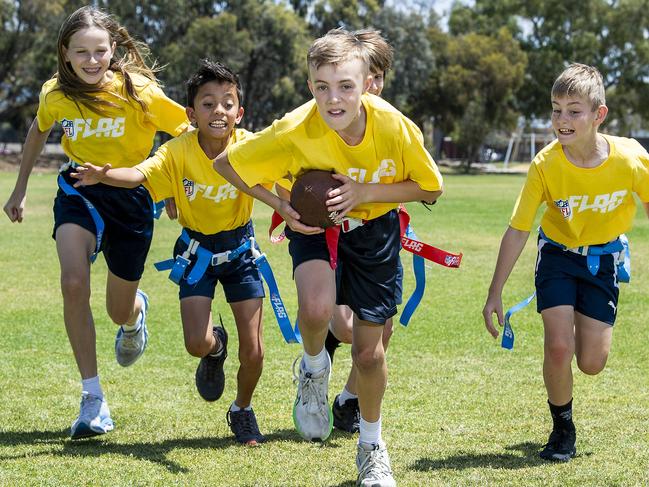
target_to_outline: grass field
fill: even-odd
[[[290,409],[295,395],[290,366],[301,348],[284,344],[268,306],[265,315],[266,360],[264,372],[253,403],[268,444],[254,449],[238,446],[231,437],[224,416],[235,392],[236,340],[230,312],[220,293],[214,304],[231,330],[230,356],[226,362],[226,391],[221,402],[205,403],[198,395],[193,384],[197,360],[184,351],[176,288],[164,274],[153,271],[152,262],[168,257],[180,227],[163,217],[159,222],[142,285],[151,298],[149,349],[139,362],[126,370],[118,366],[113,355],[114,327],[104,311],[105,265],[101,257],[93,267],[93,307],[96,321],[100,375],[117,428],[101,438],[73,442],[68,439],[69,425],[77,414],[80,389],[78,373],[65,335],[54,242],[50,239],[55,178],[54,174],[34,174],[30,183],[25,220],[20,226],[0,217],[0,327],[0,485],[176,485],[247,486],[353,486],[355,478],[355,438],[335,432],[324,445],[302,442],[293,428]],[[515,317],[516,347],[508,353],[483,328],[481,312],[501,237],[523,176],[447,176],[446,193],[430,213],[418,205],[409,207],[420,239],[446,249],[465,253],[460,270],[429,266],[425,298],[408,328],[397,329],[388,356],[390,375],[383,414],[384,436],[388,443],[396,478],[400,486],[424,485],[605,486],[649,485],[649,330],[646,323],[649,301],[649,222],[640,211],[630,236],[634,271],[631,285],[623,287],[612,351],[606,370],[595,378],[575,371],[575,419],[578,430],[578,457],[568,464],[548,464],[538,459],[537,451],[546,440],[550,425],[541,373],[542,327],[532,305]],[[290,313],[295,317],[296,305],[286,245],[271,246],[265,237],[270,212],[259,203],[254,213],[261,247],[268,254]],[[505,307],[532,292],[534,249],[531,239],[506,288]],[[341,389],[350,363],[348,347],[338,350],[331,386],[331,397]],[[0,173],[0,200],[4,204],[14,183],[15,173]],[[414,285],[408,270],[403,294],[408,297]],[[410,256],[404,255],[406,269],[410,268]]]

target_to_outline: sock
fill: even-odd
[[[326,350],[330,357],[332,364],[333,362],[334,354],[336,350],[339,346],[341,342],[337,339],[333,333],[329,330],[326,337],[325,346]]]
[[[553,404],[548,401],[548,403],[553,421],[553,428],[556,430],[574,430],[575,428],[572,418],[572,398],[567,404],[559,406]]]
[[[125,333],[132,333],[138,330],[140,326],[139,323],[139,319],[137,319],[135,324],[130,325],[126,324],[121,325],[121,327]]]
[[[377,445],[381,443],[381,417],[375,422],[367,422],[361,416],[360,423],[360,430],[359,443],[366,445]]]
[[[235,402],[232,403],[230,407],[230,411],[234,412],[238,412],[242,410],[251,411],[252,409],[251,403],[248,407],[242,408],[237,405],[235,400]]]
[[[99,376],[97,376],[90,378],[86,379],[82,379],[81,384],[82,382],[82,391],[94,396],[101,398],[105,397],[104,396],[99,380]]]
[[[313,356],[305,352],[304,351],[303,358],[305,365],[305,370],[312,372],[319,371],[326,368],[329,363],[328,353],[324,347],[317,355]]]
[[[224,349],[224,345],[220,338],[215,329],[213,329],[213,334],[215,338],[216,346],[216,350],[211,352],[209,355],[215,357],[217,357],[222,354],[222,353]]]
[[[356,399],[359,397],[358,396],[349,392],[346,386],[345,386],[341,392],[338,398],[338,403],[341,407],[347,400],[352,399]]]

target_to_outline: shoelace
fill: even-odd
[[[99,415],[101,407],[101,399],[96,396],[87,394],[82,395],[79,419],[85,422],[88,422]]]
[[[328,406],[326,398],[322,395],[322,384],[326,379],[326,374],[319,378],[314,378],[304,372],[305,378],[304,382],[300,382],[299,376],[295,371],[295,367],[297,363],[302,358],[298,356],[293,363],[292,371],[294,384],[298,384],[299,388],[301,385],[301,399],[307,403],[307,413],[312,414],[323,413],[328,415]]]
[[[385,454],[385,449],[376,448],[373,450],[364,452],[366,455],[359,468],[359,476],[366,479],[379,480],[392,474],[392,473],[389,463]]]
[[[244,409],[237,413],[238,420],[233,425],[232,418],[232,411],[228,411],[228,425],[231,426],[236,430],[236,435],[246,437],[251,436],[256,437],[260,435],[257,425],[255,423],[253,413]]]
[[[139,338],[143,331],[142,325],[141,327],[135,331],[131,332],[122,331],[122,339],[121,348],[125,349],[133,350],[138,351],[141,345]]]
[[[217,357],[207,356],[204,362],[205,366],[200,368],[202,380],[206,380],[213,377],[219,364],[219,360],[221,356]]]

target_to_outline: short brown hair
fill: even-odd
[[[593,111],[606,103],[605,94],[605,90],[602,75],[595,67],[578,63],[572,63],[557,78],[554,83],[551,92],[551,97],[574,96],[582,97],[591,102]]]
[[[370,70],[375,73],[388,71],[392,67],[393,57],[393,48],[381,34],[379,30],[364,29],[351,32],[355,37],[365,44],[369,54]]]
[[[328,64],[332,64],[336,65],[354,59],[360,59],[366,67],[366,74],[369,74],[370,60],[369,52],[366,44],[354,34],[341,28],[331,30],[322,37],[316,39],[309,49],[307,56],[307,65],[319,70],[322,65]]]

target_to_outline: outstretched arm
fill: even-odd
[[[373,202],[396,203],[401,203],[413,201],[424,201],[428,203],[434,203],[444,191],[425,191],[414,181],[410,180],[389,184],[375,184],[359,183],[345,175],[333,174],[332,176],[343,183],[341,186],[329,192],[329,199],[326,203],[329,211],[337,211],[339,219],[344,217],[347,213],[360,204]]]
[[[258,184],[252,187],[250,187],[244,182],[231,165],[225,151],[215,159],[213,166],[216,171],[229,182],[245,193],[265,203],[279,213],[292,230],[306,234],[312,234],[321,233],[323,229],[316,227],[312,227],[305,225],[299,221],[300,215],[291,207],[289,202],[280,198],[264,187]]]
[[[502,239],[498,256],[496,266],[489,290],[487,300],[483,309],[483,316],[486,327],[488,331],[494,338],[498,337],[499,333],[492,321],[493,313],[496,313],[499,325],[502,326],[504,322],[502,300],[502,293],[505,283],[522,251],[529,236],[529,232],[517,230],[509,226]]]
[[[12,222],[22,222],[28,181],[38,156],[42,151],[51,130],[51,128],[43,132],[39,128],[36,118],[32,123],[28,132],[25,142],[18,176],[13,190],[3,209]]]
[[[74,187],[94,185],[100,182],[112,186],[127,188],[134,188],[143,183],[147,179],[141,172],[134,168],[120,168],[112,169],[110,164],[106,164],[102,167],[97,166],[90,163],[86,163],[77,167],[75,172],[69,174],[74,178],[78,180],[74,185]]]

